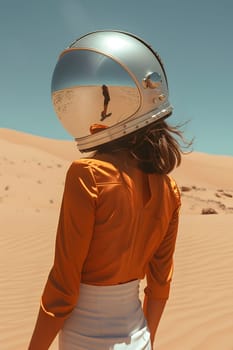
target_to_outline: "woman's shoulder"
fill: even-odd
[[[112,163],[108,161],[100,159],[97,159],[93,157],[88,157],[90,158],[81,158],[77,160],[74,160],[70,166],[69,170],[79,176],[86,176],[89,172],[95,179],[95,181],[98,185],[98,183],[109,182],[115,182],[115,181],[119,182],[120,174],[119,176],[119,171],[116,166]]]
[[[177,183],[175,179],[170,175],[165,175],[164,178],[171,191],[173,195],[176,199],[178,203],[179,204],[181,200],[181,196],[179,188]]]
[[[68,168],[68,173],[71,172],[79,172],[86,169],[87,170],[92,167],[90,162],[85,158],[81,158],[72,161]]]
[[[107,160],[93,157],[87,157],[85,158],[81,158],[72,162],[71,166],[78,168],[90,168],[97,171],[103,169],[109,170],[114,169],[116,170],[116,166],[111,162]]]
[[[66,177],[68,181],[73,179],[74,180],[78,178],[81,179],[87,179],[85,180],[92,179],[93,182],[94,180],[94,178],[91,164],[85,159],[81,158],[83,159],[79,159],[72,161],[67,170]]]

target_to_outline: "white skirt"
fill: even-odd
[[[80,293],[77,305],[70,316],[65,322],[63,329],[59,332],[59,350],[151,350],[150,335],[144,316],[139,298],[139,281],[137,280],[128,283],[111,286],[95,286],[84,284],[80,284]]]

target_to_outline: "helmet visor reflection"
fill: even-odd
[[[52,80],[52,92],[66,88],[69,88],[74,86],[101,85],[104,83],[109,85],[126,86],[135,86],[135,83],[129,73],[119,64],[109,57],[93,51],[80,50],[74,49],[76,50],[67,50],[60,58],[55,68]]]
[[[61,55],[53,73],[51,91],[52,89],[52,97],[55,110],[60,120],[69,133],[76,137],[82,137],[90,134],[90,128],[92,124],[103,122],[109,127],[133,115],[137,111],[140,106],[140,94],[136,84],[133,78],[127,70],[122,65],[115,61],[110,57],[91,50],[75,49],[68,49]]]

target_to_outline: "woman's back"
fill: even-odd
[[[89,189],[89,194],[93,193],[97,194],[95,201],[95,209],[91,208],[86,213],[87,220],[94,215],[94,226],[87,256],[83,266],[81,281],[85,283],[100,285],[107,285],[127,282],[131,280],[144,278],[148,264],[164,238],[173,215],[179,204],[179,195],[175,182],[166,175],[146,174],[139,170],[134,159],[124,152],[112,155],[100,154],[93,159],[82,159],[73,164],[74,170],[78,175],[80,166],[87,172],[92,172],[93,182]],[[164,271],[160,272],[167,276],[166,266],[164,266]],[[170,244],[174,245],[175,234]],[[85,206],[85,203],[80,203],[79,205]],[[77,207],[77,221],[79,215]]]

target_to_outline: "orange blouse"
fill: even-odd
[[[113,285],[147,277],[147,286],[144,293],[156,299],[168,299],[173,266],[173,256],[177,233],[180,202],[180,195],[176,183],[168,175],[145,174],[135,166],[127,167],[127,162],[121,161],[117,163],[113,158],[109,161],[108,157],[101,159],[83,159],[73,162],[67,173],[57,232],[54,263],[47,280],[41,301],[41,306],[45,312],[55,317],[68,317],[78,301],[80,282],[93,285]]]

